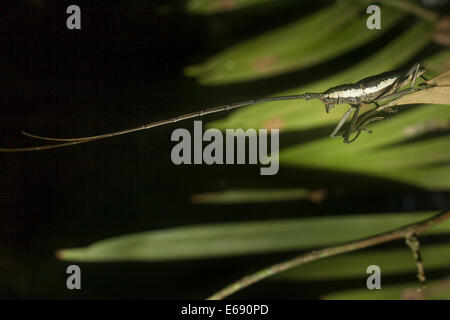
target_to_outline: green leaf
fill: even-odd
[[[213,57],[202,64],[186,68],[186,75],[197,77],[200,83],[207,85],[227,84],[257,79],[307,67],[314,65],[362,45],[381,35],[402,18],[404,14],[400,11],[389,7],[383,8],[383,28],[379,30],[370,30],[365,27],[367,17],[365,15],[357,16],[365,5],[349,1],[341,1],[301,20],[236,45]]]
[[[214,14],[229,11],[240,9],[251,6],[269,2],[279,2],[279,0],[191,0],[186,3],[186,11],[190,13],[206,15],[207,14]]]
[[[172,229],[152,231],[126,235],[97,242],[87,247],[61,250],[56,254],[60,259],[74,261],[98,262],[105,261],[156,261],[206,258],[274,252],[314,248],[328,246],[369,236],[396,228],[430,217],[431,213],[411,213],[407,214],[394,214],[338,216],[324,217],[225,223],[177,227]],[[446,222],[428,230],[428,234],[450,233],[450,223]]]
[[[430,71],[434,77],[439,74],[448,69],[449,62],[450,56],[450,49],[445,49],[440,51],[430,58],[426,60],[425,64],[427,69],[427,75]]]
[[[261,203],[279,201],[284,201],[304,199],[310,199],[313,195],[307,189],[301,188],[296,188],[292,189],[235,189],[219,192],[213,192],[194,195],[191,198],[191,202],[198,204],[227,204],[250,203]]]

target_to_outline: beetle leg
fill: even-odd
[[[384,110],[390,108],[388,107],[394,106],[396,102],[400,100],[404,95],[411,93],[414,91],[411,87],[410,89],[404,90],[400,92],[397,93],[399,93],[398,97],[393,100],[389,102],[384,105],[380,106],[380,110]],[[393,94],[392,96],[394,96]]]
[[[356,107],[352,105],[344,115],[343,115],[338,124],[330,135],[330,137],[334,138],[341,137],[336,135],[337,133],[341,128],[344,124],[347,119],[350,115],[355,109]]]
[[[380,105],[376,102],[387,100],[392,98],[396,98],[404,96],[404,95],[412,93],[412,90],[410,89],[405,89],[407,90],[398,91],[394,93],[380,97],[374,100],[373,102],[377,107],[382,109],[384,105]]]
[[[325,103],[326,114],[327,113],[329,113],[331,109],[332,108],[336,105],[333,103]]]
[[[357,121],[356,128],[360,128],[365,121],[371,116],[375,113],[381,110],[382,110],[382,106],[378,104],[378,103],[374,101],[373,103],[375,104],[375,108],[369,110],[361,115]]]
[[[413,68],[415,67],[414,75],[413,75],[411,87],[414,92],[415,90],[415,83],[419,69],[420,65],[418,64],[416,64]]]
[[[352,120],[344,135],[344,143],[348,144],[349,143],[353,142],[359,135],[361,131],[359,129],[355,137],[351,140],[349,140],[350,136],[354,131],[356,122],[357,122],[359,111],[361,107],[361,105],[353,105],[352,107],[357,109],[354,112],[352,119]]]
[[[385,117],[379,116],[377,117],[375,117],[368,119],[358,127],[358,130],[364,130],[372,132],[371,130],[367,129],[366,130],[366,126],[373,122],[385,119]]]
[[[363,130],[357,130],[357,132],[354,138],[350,140],[346,139],[345,137],[344,142],[344,143],[348,144],[353,142],[354,141],[358,138],[362,131]]]

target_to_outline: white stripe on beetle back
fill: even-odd
[[[368,94],[374,93],[382,90],[392,85],[397,79],[398,78],[394,77],[382,81],[376,85],[369,87],[365,87],[364,89],[360,88],[354,88],[340,91],[336,91],[329,94],[329,97],[333,99],[345,98],[356,97],[362,97],[367,95]]]
[[[334,99],[343,98],[354,97],[358,97],[362,96],[364,92],[363,91],[361,88],[356,89],[354,88],[355,89],[350,89],[339,91],[334,92],[329,94],[329,97]]]
[[[377,92],[382,90],[393,84],[397,79],[396,77],[388,79],[382,81],[378,84],[374,86],[364,88],[364,91],[368,94]]]

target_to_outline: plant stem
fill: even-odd
[[[211,300],[221,300],[238,291],[266,278],[281,272],[309,262],[332,256],[373,246],[383,243],[402,238],[409,238],[414,235],[418,235],[427,229],[444,221],[450,218],[450,211],[444,211],[430,218],[384,233],[350,242],[340,245],[312,251],[289,260],[276,264],[240,279],[229,285],[206,299]]]

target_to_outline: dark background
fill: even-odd
[[[67,263],[54,259],[54,252],[60,248],[84,246],[100,239],[128,233],[196,223],[298,217],[302,211],[315,216],[325,213],[362,213],[441,209],[448,206],[448,194],[421,190],[395,183],[361,176],[328,172],[322,180],[311,171],[282,168],[277,176],[258,176],[259,167],[217,166],[174,166],[170,160],[171,134],[176,127],[192,128],[192,122],[187,121],[176,126],[163,127],[92,143],[52,151],[0,155],[0,298],[203,298],[236,278],[293,254],[255,255],[237,258],[160,263],[81,264],[83,291],[68,291],[65,286]],[[315,68],[238,85],[204,87],[183,76],[183,67],[200,62],[234,43],[278,25],[292,21],[317,9],[326,1],[312,1],[306,11],[303,0],[282,6],[264,6],[249,13],[248,9],[207,17],[184,14],[182,0],[167,6],[167,1],[76,1],[82,12],[82,29],[71,31],[66,28],[66,8],[70,3],[63,1],[0,1],[0,143],[2,147],[30,146],[40,143],[19,134],[22,129],[41,135],[67,137],[92,135],[126,128],[215,105],[267,95],[305,83],[353,64],[394,36],[395,30],[369,45]],[[201,206],[190,204],[189,197],[194,194],[234,187],[286,187],[299,185],[299,176],[302,186],[352,190],[344,194],[332,195],[319,205],[303,201],[257,205]],[[348,281],[337,283],[321,282],[297,284],[274,282],[254,286],[235,297],[268,297],[287,298],[316,298],[331,286],[352,287],[355,283]],[[430,47],[421,55],[431,55],[438,47]],[[324,128],[318,135],[325,135],[332,128]]]

